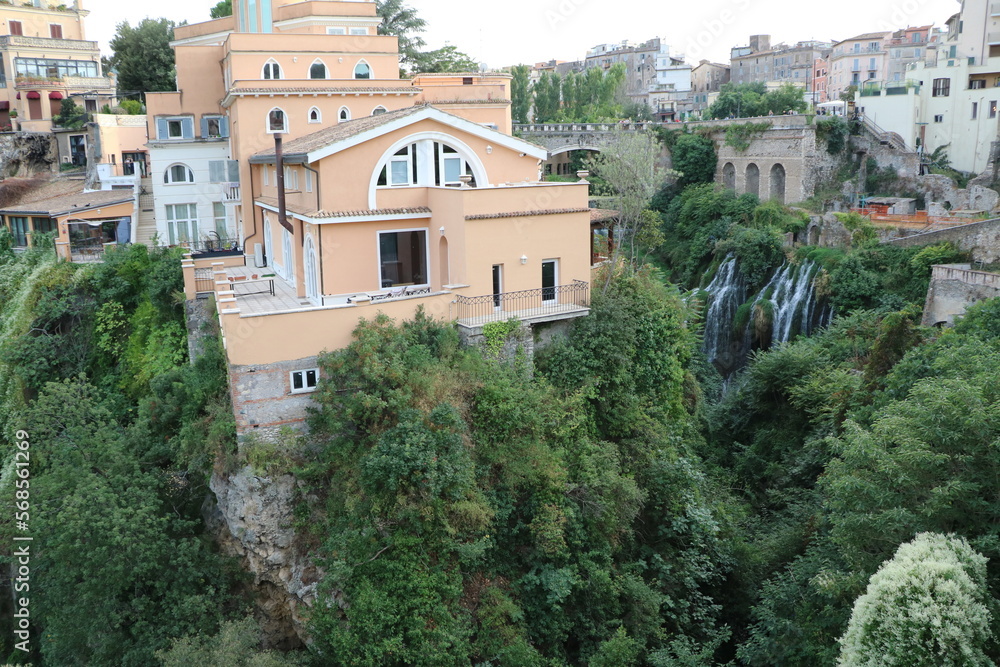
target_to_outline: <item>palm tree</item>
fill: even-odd
[[[415,9],[404,5],[404,0],[376,0],[377,12],[384,20],[377,30],[380,35],[395,35],[398,39],[400,56],[403,63],[411,64],[415,61],[420,48],[424,46],[426,42],[417,34],[426,28],[426,22],[418,16]]]

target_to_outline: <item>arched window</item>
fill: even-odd
[[[346,106],[340,108],[339,113],[339,121],[347,121],[351,119],[350,110]]]
[[[167,168],[164,174],[164,184],[194,183],[194,176],[192,171],[187,165],[181,164],[174,164]]]
[[[322,123],[322,116],[321,112],[318,108],[314,106],[309,110],[308,119],[308,123]]]
[[[383,114],[387,112],[386,108],[380,105],[379,106],[378,106],[372,111],[371,116],[375,116]]]
[[[321,60],[317,59],[310,67],[309,72],[309,79],[327,79],[327,69],[325,65]]]
[[[271,59],[264,64],[262,71],[262,79],[281,79],[281,69],[277,62]]]
[[[283,110],[279,108],[274,108],[268,113],[267,126],[267,133],[288,133],[288,127],[287,116]]]
[[[372,79],[372,74],[371,67],[363,60],[358,63],[354,69],[354,79]]]

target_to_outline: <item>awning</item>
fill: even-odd
[[[19,91],[16,95],[16,99],[20,100],[21,98],[21,94]]]
[[[27,99],[31,100],[34,99],[40,99],[41,96],[39,92],[35,91],[28,91],[26,95]]]
[[[10,106],[10,105],[9,101],[0,101],[0,111],[5,111],[9,110]]]
[[[48,96],[50,100],[59,100],[63,99],[63,95],[61,92],[57,91],[51,91]]]

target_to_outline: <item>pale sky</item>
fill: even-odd
[[[665,38],[674,52],[684,53],[691,64],[703,59],[728,63],[730,47],[746,45],[750,34],[771,34],[773,43],[809,40],[838,40],[868,32],[931,24],[943,26],[948,17],[960,10],[958,0],[702,0],[500,0],[496,2],[443,0],[409,0],[429,26],[424,36],[430,49],[449,44],[494,68],[513,64],[582,59],[589,48],[602,43],[639,42],[657,36]],[[175,0],[153,3],[146,0],[84,0],[84,6],[92,12],[85,22],[88,39],[100,41],[102,52],[110,54],[108,44],[119,21],[135,23],[148,16],[192,23],[208,20],[213,0]]]

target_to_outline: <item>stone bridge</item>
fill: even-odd
[[[623,130],[630,131],[647,131],[661,123],[641,122],[639,123],[573,123],[551,124],[517,124],[512,127],[515,135],[523,139],[548,148],[550,157],[573,150],[601,151],[609,144],[615,132]]]
[[[715,144],[718,156],[716,182],[732,189],[738,194],[752,193],[764,200],[774,199],[784,203],[803,202],[815,193],[817,185],[831,176],[835,168],[835,160],[827,153],[824,142],[817,141],[815,115],[783,115],[764,117],[685,122],[661,125],[670,129],[684,129],[710,137]],[[643,123],[583,123],[514,125],[517,136],[549,148],[550,157],[572,150],[599,151],[606,147],[618,130],[647,131],[661,123],[647,122]],[[901,175],[917,175],[920,159],[892,136],[878,134],[880,129],[866,124],[861,148],[852,145],[852,152],[870,154],[882,164],[892,164]],[[728,140],[729,128],[748,124],[764,128],[760,131],[745,133],[746,145],[738,147]]]

